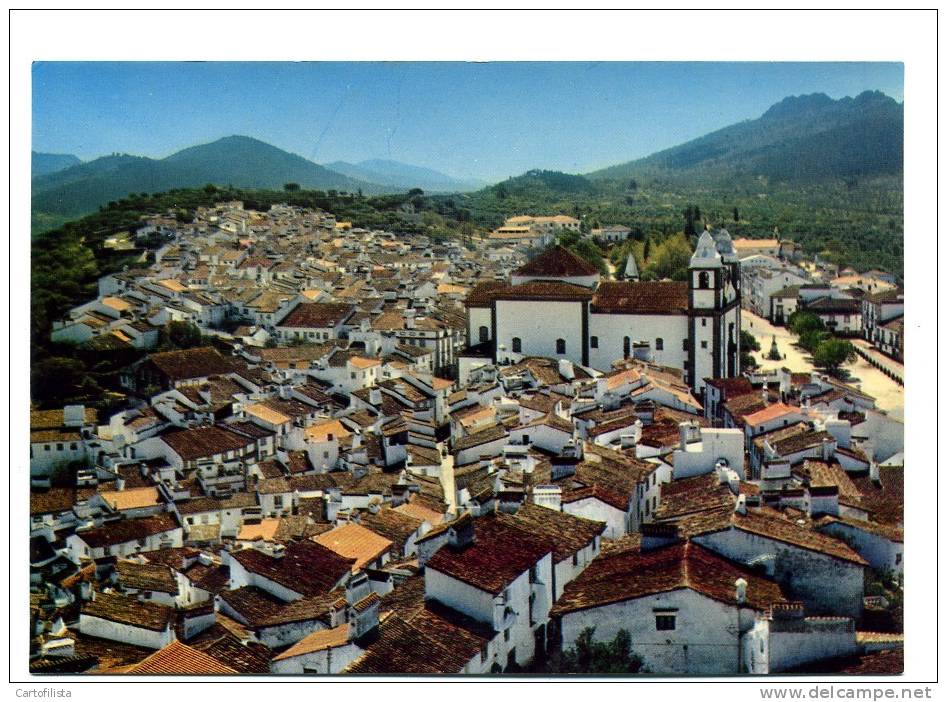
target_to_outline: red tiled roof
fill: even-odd
[[[777,584],[727,560],[692,542],[685,542],[654,550],[643,552],[633,549],[624,549],[612,554],[602,555],[590,564],[586,570],[566,586],[562,596],[551,612],[554,616],[665,592],[687,588],[730,605],[737,605],[735,581],[741,578],[747,581],[746,605],[763,611],[774,603],[786,600]]]
[[[553,544],[540,536],[511,525],[505,520],[498,519],[495,514],[475,519],[475,542],[462,548],[443,547],[429,560],[426,567],[449,575],[476,588],[497,595],[516,578],[536,564],[544,555],[553,551]]]
[[[356,310],[353,305],[345,303],[300,303],[277,325],[281,327],[316,328],[324,328],[333,327],[345,321]]]
[[[305,596],[310,596],[328,592],[349,572],[355,559],[345,558],[321,545],[311,542],[300,542],[287,545],[283,556],[276,558],[254,548],[244,549],[233,553],[233,558],[249,571],[256,573]]]
[[[631,314],[686,314],[688,310],[689,294],[687,283],[668,281],[636,282],[621,282],[607,281],[600,284],[593,299],[591,309],[592,313]]]
[[[516,276],[554,277],[582,277],[598,275],[599,271],[589,262],[562,246],[557,245],[548,249],[531,260],[514,272]]]
[[[155,675],[209,675],[234,674],[238,672],[209,655],[178,641],[174,641],[127,670],[128,674]]]

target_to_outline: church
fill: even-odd
[[[500,364],[514,363],[527,356],[550,357],[608,372],[616,360],[634,358],[683,370],[685,381],[700,395],[706,378],[731,378],[739,374],[740,313],[740,263],[727,230],[703,231],[690,260],[688,282],[602,281],[596,267],[561,246],[550,248],[512,273],[509,282],[489,281],[473,287],[467,298],[469,357],[481,356]]]

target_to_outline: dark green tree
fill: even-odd
[[[631,638],[627,630],[621,629],[612,640],[607,642],[594,640],[594,626],[583,630],[577,638],[574,646],[566,651],[554,654],[549,659],[546,666],[546,672],[557,674],[605,674],[624,675],[640,673],[642,669],[642,659],[631,651]]]
[[[813,352],[813,359],[815,364],[826,369],[831,372],[836,373],[843,364],[854,360],[856,356],[854,346],[848,341],[841,339],[831,338],[823,341],[817,346]]]
[[[296,192],[300,191],[300,184],[293,182],[285,183],[283,187],[286,192]]]
[[[173,321],[168,324],[167,331],[169,343],[179,349],[184,349],[193,348],[201,345],[203,340],[200,328],[190,322],[180,321]]]

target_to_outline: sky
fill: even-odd
[[[456,177],[496,181],[536,167],[580,173],[642,157],[743,120],[756,118],[786,96],[822,92],[835,99],[875,89],[903,101],[903,66],[899,63],[676,63],[560,62],[423,63],[101,62],[38,62],[33,65],[33,150],[74,154],[84,161],[115,152],[160,158],[187,147],[235,134],[250,136],[323,164],[338,160],[353,162],[376,158],[391,159],[436,169]]]

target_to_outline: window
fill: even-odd
[[[903,553],[897,553],[896,556],[896,565],[900,565],[902,562]]]
[[[701,321],[701,323],[702,327],[706,327],[707,323],[707,322],[706,318],[702,318]]]
[[[579,562],[578,556],[578,552],[577,552],[573,554],[572,560],[573,566],[578,566],[578,560]]]
[[[590,339],[590,348],[598,348],[598,337],[596,336],[591,336]]]
[[[655,350],[659,350],[657,351],[663,350],[664,346],[664,343],[663,338],[658,337],[655,341]]]
[[[507,628],[504,632],[504,641],[509,642],[510,640],[510,628]]]
[[[698,278],[698,287],[703,289],[710,288],[710,277],[708,272],[704,271],[699,273]]]
[[[77,450],[77,443],[74,442],[70,444],[70,449],[74,451]]]
[[[556,352],[558,355],[562,355],[566,353],[566,344],[565,340],[560,338],[556,340]]]
[[[351,372],[351,379],[355,379],[356,378],[356,374],[355,372]]]
[[[274,506],[277,508],[282,508],[283,504],[283,500],[282,495],[276,495],[274,498]]]
[[[688,348],[688,340],[689,339],[685,338],[682,341],[682,350],[687,352]]]
[[[521,353],[521,339],[518,337],[512,337],[512,351],[515,353]]]
[[[630,337],[625,336],[623,340],[623,356],[626,360],[630,357],[631,347]]]
[[[703,349],[707,349],[708,346],[708,342],[706,340],[702,340],[704,341],[701,341],[701,348]]]
[[[668,631],[675,630],[676,626],[676,616],[672,614],[659,614],[655,616],[655,625],[657,631]]]
[[[44,447],[44,451],[50,451],[50,446],[49,444],[45,444]]]
[[[63,449],[63,444],[61,443],[57,443],[56,448],[57,451],[62,451]]]
[[[479,339],[480,343],[488,341],[489,337],[489,329],[485,326],[479,326]]]

